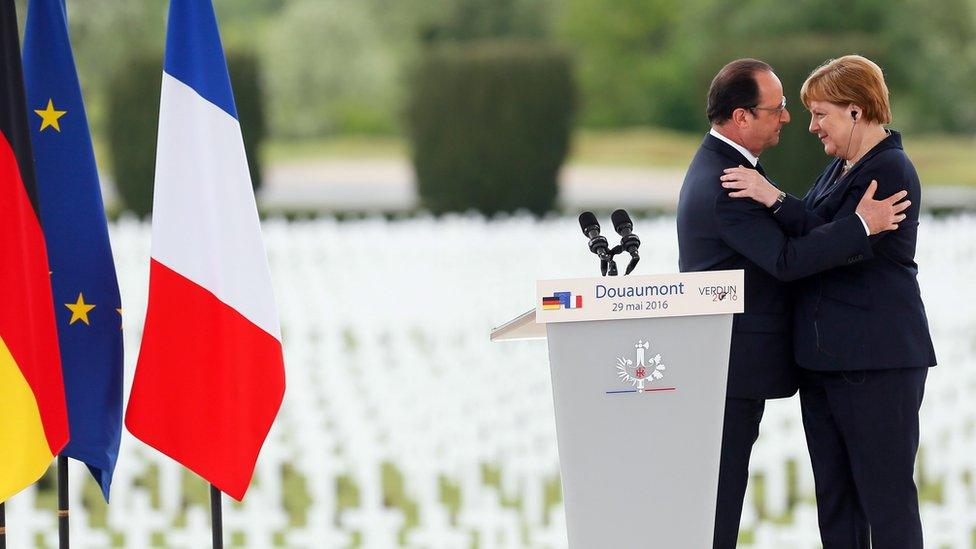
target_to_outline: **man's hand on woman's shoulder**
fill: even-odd
[[[724,174],[720,178],[724,188],[734,190],[728,194],[733,198],[751,198],[767,207],[772,207],[776,202],[780,194],[780,190],[772,184],[755,169],[746,168],[741,165],[735,168],[728,168],[724,170]]]
[[[905,190],[897,192],[889,197],[878,200],[873,199],[879,185],[876,180],[871,180],[855,211],[867,225],[871,236],[882,232],[896,230],[899,223],[907,217],[903,212],[912,204],[909,200],[903,200],[909,192]]]

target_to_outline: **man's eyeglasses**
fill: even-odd
[[[754,117],[756,115],[755,110],[763,110],[772,112],[778,114],[785,110],[787,105],[787,100],[785,96],[784,96],[781,101],[780,105],[777,107],[762,107],[758,106],[746,107],[753,113]]]

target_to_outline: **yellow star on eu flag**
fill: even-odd
[[[42,118],[41,126],[39,131],[44,131],[48,126],[53,127],[56,131],[60,132],[59,119],[68,111],[56,110],[54,108],[52,99],[49,99],[46,109],[35,109],[34,112]]]
[[[82,292],[81,294],[80,292],[76,302],[64,304],[72,313],[69,325],[74,323],[79,320],[83,322],[87,325],[89,325],[88,313],[96,306],[94,305],[85,303]]]

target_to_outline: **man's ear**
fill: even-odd
[[[742,108],[736,108],[732,113],[731,119],[738,128],[742,129],[747,128],[750,124],[749,113],[748,109]]]

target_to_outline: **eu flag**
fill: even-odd
[[[96,166],[82,97],[70,45],[64,0],[29,0],[23,52],[28,115],[35,158],[36,178],[41,222],[47,245],[71,440],[61,454],[86,463],[107,499],[118,454],[121,432],[123,357],[120,298]]]

